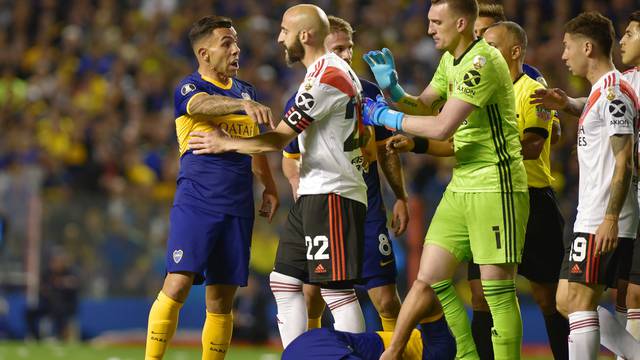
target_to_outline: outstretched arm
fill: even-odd
[[[387,151],[391,153],[402,152],[413,152],[417,154],[427,154],[439,157],[448,157],[454,155],[453,138],[443,141],[431,140],[420,137],[409,137],[401,134],[397,134],[392,137],[389,140],[386,144]]]
[[[195,155],[206,154],[213,154],[233,151],[245,154],[255,154],[282,150],[297,134],[292,128],[282,120],[274,131],[267,132],[251,138],[232,138],[217,128],[209,132],[192,132],[189,142],[189,146]]]
[[[442,97],[429,85],[419,96],[415,96],[405,93],[395,104],[397,109],[406,114],[413,115],[436,115],[440,109],[444,104],[446,100]]]
[[[477,107],[464,101],[454,98],[450,98],[445,104],[441,112],[435,116],[425,116],[405,115],[402,124],[402,130],[406,132],[414,135],[437,140],[444,141],[450,138],[455,132],[460,125]]]
[[[387,47],[379,51],[371,51],[363,55],[363,59],[369,66],[373,74],[380,89],[388,92],[397,109],[407,114],[416,115],[434,115],[444,103],[445,100],[433,87],[429,86],[418,96],[407,94],[398,82],[398,75],[395,66],[395,62],[392,53]]]
[[[189,102],[187,108],[188,113],[192,115],[200,115],[219,116],[231,114],[241,111],[245,111],[247,115],[259,124],[270,126],[273,130],[274,126],[272,113],[270,108],[252,100],[232,98],[227,96],[211,95],[202,92],[193,96]]]
[[[581,116],[583,110],[587,100],[587,98],[570,98],[563,90],[556,88],[544,88],[536,90],[530,97],[531,99],[530,104],[539,104],[550,110],[554,110],[563,111],[577,117]]]

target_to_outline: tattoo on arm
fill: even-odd
[[[430,108],[431,114],[437,114],[444,105],[446,103],[446,99],[442,97],[440,97],[432,103]]]
[[[611,215],[618,216],[626,199],[630,184],[632,175],[632,135],[615,135],[610,137],[611,141],[611,145],[615,158],[615,168],[611,183],[610,197],[606,211],[606,215]]]
[[[406,199],[408,195],[406,191],[404,177],[401,160],[398,154],[388,154],[385,149],[381,148],[378,152],[379,161],[382,169],[389,184],[397,199]]]
[[[563,110],[566,112],[574,116],[579,117],[581,116],[587,101],[587,97],[583,97],[581,98],[569,98],[567,105],[567,107]]]
[[[224,96],[214,95],[202,94],[200,95],[195,95],[189,104],[188,111],[193,114],[216,116],[226,115],[243,109],[243,101],[246,100],[232,98]]]

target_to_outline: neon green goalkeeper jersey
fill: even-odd
[[[477,39],[460,58],[456,59],[448,52],[443,55],[430,85],[445,99],[457,98],[477,107],[454,133],[454,148],[456,163],[448,190],[456,192],[514,192],[527,191],[527,177],[521,153],[518,127],[516,119],[514,90],[507,64],[498,50],[492,47],[483,39]]]

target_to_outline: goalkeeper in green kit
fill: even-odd
[[[430,33],[438,49],[445,50],[432,81],[418,97],[407,95],[400,87],[392,55],[388,49],[369,52],[364,56],[381,88],[388,91],[401,112],[391,110],[381,96],[376,99],[367,99],[364,108],[365,122],[385,126],[424,138],[420,142],[423,151],[455,156],[456,160],[452,178],[438,206],[427,233],[418,276],[403,304],[391,342],[381,359],[400,359],[404,347],[430,297],[424,295],[434,290],[443,307],[446,319],[457,342],[457,359],[478,359],[465,309],[454,288],[451,280],[459,263],[473,259],[480,267],[483,290],[493,318],[492,341],[496,359],[520,359],[522,336],[522,322],[515,291],[516,266],[521,260],[529,209],[527,178],[522,157],[515,111],[515,97],[508,67],[500,52],[480,38],[475,38],[473,30],[478,8],[475,0],[433,0],[428,15]]]

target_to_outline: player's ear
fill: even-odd
[[[209,56],[207,52],[206,48],[201,47],[197,49],[197,53],[198,57],[202,59],[206,62],[210,61],[209,60]]]
[[[512,47],[511,54],[513,60],[516,60],[520,58],[522,53],[522,48],[520,45],[516,45]]]
[[[463,32],[463,31],[468,25],[469,24],[467,19],[464,17],[459,17],[456,21],[456,28],[458,32]]]
[[[310,34],[307,30],[303,30],[298,33],[298,37],[299,41],[303,44],[307,44],[310,40]]]
[[[584,53],[588,56],[591,56],[593,53],[593,44],[591,41],[587,40],[586,40],[583,45],[583,49]]]

